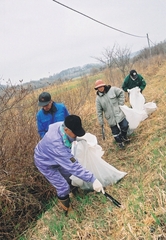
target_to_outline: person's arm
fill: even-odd
[[[43,125],[40,119],[40,114],[38,113],[36,117],[37,125],[38,133],[40,136],[40,138],[44,138],[42,137],[44,136],[46,132],[43,128]]]
[[[50,156],[51,160],[51,162],[55,162],[55,163],[63,168],[72,175],[73,175],[83,180],[84,181],[93,183],[95,180],[96,179],[94,175],[88,170],[84,168],[74,156],[71,152],[71,149],[65,146],[61,143],[59,141],[59,144],[55,146],[53,142],[51,145],[47,146],[47,150]]]
[[[104,125],[103,116],[103,109],[100,102],[98,98],[96,100],[96,107],[97,117],[100,125],[103,126]]]
[[[139,87],[141,90],[141,92],[145,89],[146,85],[146,81],[144,79],[141,75],[139,75],[140,79],[140,83]]]
[[[128,86],[128,82],[129,76],[127,76],[124,80],[122,87],[122,89],[126,92],[127,92]]]
[[[49,145],[47,145],[47,151],[49,156],[51,160],[50,159],[51,163],[50,164],[51,166],[54,161],[55,165],[58,165],[65,169],[66,171],[67,172],[83,180],[83,181],[92,183],[93,187],[94,190],[98,192],[102,191],[103,192],[104,191],[102,185],[96,178],[93,173],[83,167],[79,162],[74,156],[71,152],[71,149],[65,146],[60,140],[58,143],[56,139],[55,143],[53,142]],[[56,148],[55,146],[56,144]]]
[[[115,93],[118,99],[118,105],[124,105],[125,99],[125,95],[123,90],[119,88],[115,87]]]

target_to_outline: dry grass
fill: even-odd
[[[165,104],[166,100],[166,61],[160,58],[160,64],[156,65],[159,59],[151,59],[152,64],[143,65],[139,64],[138,68],[140,73],[145,77],[147,84],[144,94],[147,102],[153,101],[157,103],[157,110],[144,121],[139,126],[131,137],[131,144],[127,146],[126,151],[119,151],[114,142],[109,127],[106,125],[105,129],[106,133],[106,140],[102,141],[100,129],[97,122],[95,110],[95,94],[94,90],[90,91],[88,99],[78,112],[83,119],[84,126],[87,131],[96,135],[100,144],[105,152],[103,158],[112,165],[120,170],[128,172],[127,176],[117,184],[107,187],[107,191],[123,204],[123,208],[119,209],[106,200],[102,194],[90,193],[79,199],[72,198],[72,203],[77,214],[76,218],[64,218],[63,214],[56,201],[51,209],[43,215],[41,219],[37,221],[35,228],[29,230],[26,236],[27,240],[62,239],[82,240],[86,239],[97,240],[101,239],[122,240],[145,240],[149,239],[158,240],[166,240],[166,188],[165,184],[166,180],[166,148],[165,144],[166,130],[165,128],[166,112]],[[58,223],[60,227],[57,230],[51,231]],[[91,86],[93,90],[93,82]]]

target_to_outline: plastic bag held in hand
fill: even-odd
[[[105,194],[105,192],[102,185],[99,180],[96,179],[93,183],[93,189],[97,192],[103,192],[101,193]]]
[[[137,90],[138,94],[141,90],[139,87]]]

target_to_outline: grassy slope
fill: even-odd
[[[162,240],[166,239],[166,211],[165,207],[166,199],[166,188],[165,184],[166,180],[166,147],[165,143],[166,131],[165,127],[166,113],[165,103],[166,101],[166,76],[165,71],[166,67],[166,63],[162,62],[157,68],[156,63],[141,72],[147,81],[147,86],[144,92],[145,97],[147,102],[155,101],[157,105],[157,110],[144,121],[139,126],[131,137],[132,141],[127,147],[125,151],[119,151],[114,143],[108,126],[106,126],[106,140],[102,141],[101,136],[97,127],[99,125],[94,123],[95,117],[95,108],[91,106],[89,111],[88,106],[83,110],[88,112],[85,122],[90,122],[87,128],[91,129],[91,123],[93,123],[92,133],[97,135],[99,142],[105,152],[103,159],[118,169],[129,173],[120,183],[107,187],[108,192],[123,204],[123,208],[119,209],[106,199],[102,194],[92,193],[85,195],[81,198],[71,198],[73,206],[76,211],[77,215],[72,217],[66,218],[63,214],[57,203],[57,199],[54,200],[50,209],[39,219],[35,228],[30,229],[25,239],[42,240],[47,239],[94,239],[130,240],[137,239],[141,240],[154,239]]]

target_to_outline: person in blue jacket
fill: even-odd
[[[51,99],[51,95],[47,92],[42,92],[39,96],[38,102],[38,106],[42,107],[38,112],[36,117],[37,121],[37,124],[38,132],[40,136],[40,138],[42,138],[48,130],[49,125],[56,122],[63,121],[64,121],[65,117],[69,115],[69,113],[66,107],[63,103],[59,103],[55,102]]]
[[[64,122],[58,122],[50,125],[48,131],[44,136],[39,142],[35,148],[34,159],[35,164],[38,169],[45,177],[56,189],[58,199],[61,206],[67,215],[70,210],[71,210],[69,194],[72,190],[74,186],[71,185],[70,175],[73,175],[83,180],[83,181],[91,183],[94,190],[98,192],[102,192],[104,195],[104,190],[102,185],[95,177],[92,173],[81,166],[81,165],[71,152],[71,145],[78,135],[80,137],[85,134],[85,130],[82,127],[82,123],[80,117],[76,115],[70,115],[65,118]]]

